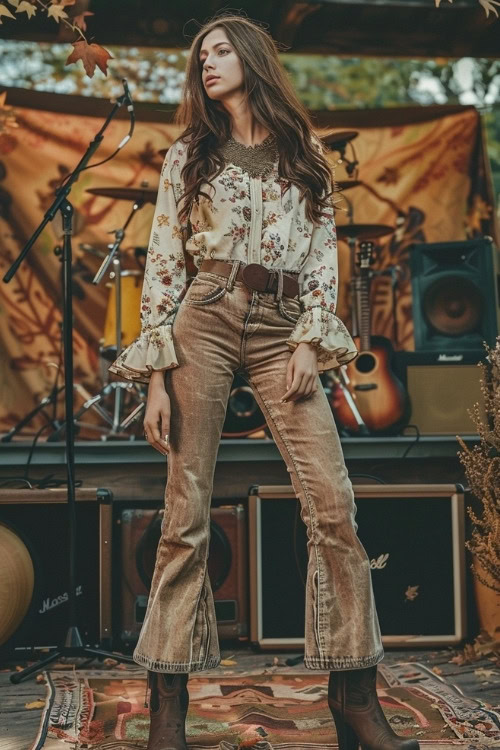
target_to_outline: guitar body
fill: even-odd
[[[395,375],[391,366],[393,347],[387,338],[379,336],[371,336],[370,348],[366,350],[361,349],[359,337],[354,339],[360,352],[357,358],[345,367],[346,382],[343,387],[348,389],[370,434],[397,434],[408,422],[410,414],[410,403],[408,395],[399,379]],[[344,395],[339,395],[337,404],[334,410],[335,419],[347,430],[354,433],[358,432],[358,425]]]

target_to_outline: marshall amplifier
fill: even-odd
[[[210,543],[208,561],[208,570],[214,598],[219,638],[248,637],[248,574],[246,513],[242,504],[211,508]],[[149,509],[133,508],[122,511],[120,520],[121,532],[121,640],[128,645],[136,643],[143,623],[155,563],[157,546],[160,538],[163,509]]]
[[[419,352],[403,351],[395,352],[393,363],[397,375],[408,392],[411,404],[411,423],[417,426],[421,435],[470,435],[476,433],[476,428],[469,414],[475,403],[479,403],[483,416],[484,412],[483,398],[480,387],[481,369],[478,365],[479,361],[485,358],[486,351],[481,352],[460,351],[430,352]],[[409,427],[405,433],[413,435],[414,431]]]
[[[373,588],[384,645],[393,646],[440,646],[459,643],[466,635],[464,553],[464,491],[460,486],[444,485],[354,485],[357,532],[371,562]],[[292,486],[255,486],[251,487],[249,495],[250,613],[250,641],[264,649],[303,647],[305,620],[305,584],[307,568],[306,528],[299,514],[300,508]]]
[[[35,648],[49,648],[62,645],[69,625],[69,551],[67,489],[28,490],[24,489],[2,489],[0,493],[0,657],[9,658],[15,654]],[[77,525],[76,594],[77,623],[85,645],[107,647],[111,646],[111,564],[112,494],[107,490],[77,488],[75,492]]]

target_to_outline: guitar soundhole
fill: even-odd
[[[375,358],[372,354],[366,353],[361,353],[355,360],[356,369],[360,372],[364,373],[368,373],[372,371],[375,367],[376,362]]]

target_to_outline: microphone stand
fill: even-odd
[[[129,94],[126,88],[125,94],[116,100],[114,106],[100,130],[91,142],[76,168],[69,176],[65,184],[57,190],[55,200],[45,214],[44,218],[3,278],[4,283],[10,282],[25,257],[49,221],[53,220],[57,211],[61,212],[63,228],[62,260],[63,264],[63,336],[64,358],[65,412],[65,431],[69,536],[69,592],[68,596],[69,616],[69,624],[64,642],[45,658],[34,664],[10,676],[11,682],[17,683],[61,657],[107,657],[130,663],[134,663],[131,657],[102,650],[84,645],[77,623],[76,604],[76,560],[77,552],[74,441],[75,434],[73,415],[73,338],[72,333],[73,321],[72,298],[72,250],[71,245],[73,206],[67,199],[73,185],[103,140],[103,134],[119,108],[127,101],[131,107]]]

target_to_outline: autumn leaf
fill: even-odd
[[[86,16],[91,16],[95,13],[87,11],[85,11],[73,17],[72,20],[75,25],[83,31],[86,31],[87,25],[85,19]]]
[[[406,600],[412,601],[418,597],[419,593],[418,588],[419,590],[419,585],[415,585],[417,586],[408,586],[406,592],[405,590],[405,594]]]
[[[37,9],[35,5],[31,3],[26,0],[21,0],[16,9],[16,13],[26,12],[30,19],[35,14]]]
[[[75,62],[81,59],[85,70],[89,77],[93,77],[96,65],[106,76],[107,72],[107,63],[108,59],[113,59],[112,55],[102,47],[94,43],[90,44],[83,40],[72,43],[74,50],[67,59],[65,65]]]
[[[2,23],[1,18],[1,16],[7,16],[7,17],[15,19],[15,17],[12,13],[5,5],[1,4],[0,5],[0,23]]]
[[[492,678],[496,678],[498,676],[498,672],[493,669],[479,668],[474,670],[475,676],[481,679],[488,681]]]
[[[45,702],[43,699],[39,699],[32,702],[26,703],[25,706],[26,709],[37,709],[42,708],[45,706]]]
[[[20,0],[8,0],[8,2],[12,5],[17,8],[19,4]]]
[[[56,4],[52,3],[49,7],[47,11],[47,15],[53,18],[57,23],[63,18],[67,18],[68,16],[64,10],[64,6]]]

